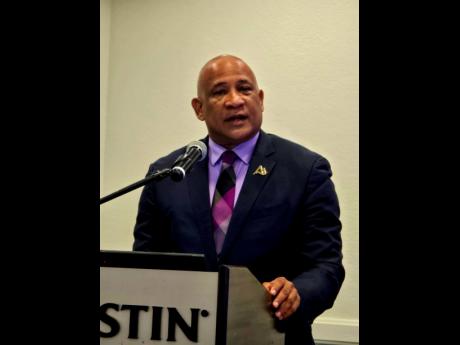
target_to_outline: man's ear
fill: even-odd
[[[264,111],[264,106],[263,102],[264,98],[264,92],[261,88],[258,93],[259,99],[260,104],[262,112]]]
[[[197,98],[193,98],[191,103],[194,110],[197,118],[202,121],[204,120],[204,116],[202,110],[202,102]]]

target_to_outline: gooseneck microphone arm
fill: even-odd
[[[133,190],[143,186],[148,183],[155,180],[159,180],[164,178],[168,176],[170,176],[172,170],[170,169],[163,169],[152,174],[143,179],[132,184],[115,192],[108,195],[100,199],[100,205],[115,198],[125,194]]]
[[[160,180],[170,175],[172,180],[178,182],[184,179],[195,163],[204,159],[207,155],[207,147],[202,141],[193,141],[185,148],[185,153],[178,157],[171,168],[163,169],[152,174],[143,179],[100,199],[100,205],[115,198],[147,184],[148,183],[155,180]]]

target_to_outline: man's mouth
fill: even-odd
[[[225,119],[225,122],[238,122],[243,121],[249,118],[248,117],[247,115],[232,115]]]

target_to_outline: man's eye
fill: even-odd
[[[225,90],[223,89],[218,89],[213,91],[212,90],[212,95],[217,96],[225,94]]]
[[[252,87],[248,86],[243,86],[245,87],[240,87],[240,91],[244,93],[248,93],[252,91]]]

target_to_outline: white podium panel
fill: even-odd
[[[218,272],[166,270],[135,268],[100,267],[100,301],[101,311],[100,334],[100,345],[163,344],[203,344],[210,345],[215,344],[216,334],[218,278]]]

